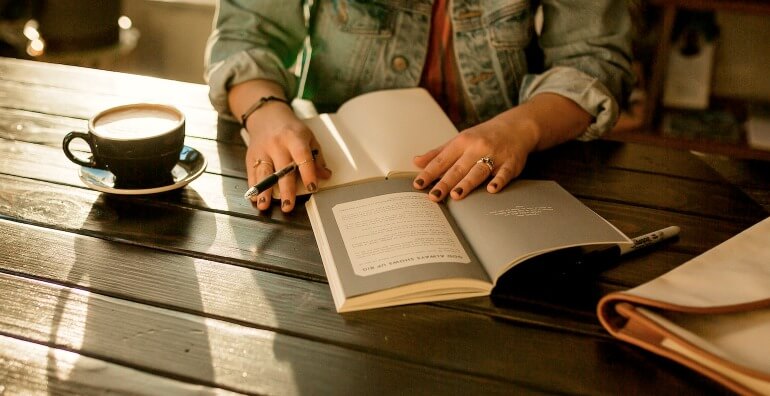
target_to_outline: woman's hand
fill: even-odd
[[[465,130],[445,144],[420,156],[415,157],[414,163],[423,170],[414,181],[414,186],[419,189],[425,188],[438,179],[429,194],[430,200],[438,202],[450,195],[454,199],[462,199],[475,188],[488,180],[486,187],[487,191],[494,193],[500,190],[523,170],[528,154],[534,150],[538,139],[536,129],[524,122],[510,125],[496,118]]]
[[[424,154],[415,157],[414,161],[417,166],[423,169],[413,181],[414,188],[423,189],[436,182],[429,194],[430,200],[438,202],[449,196],[455,199],[462,199],[474,189],[488,180],[486,188],[489,193],[497,193],[523,171],[529,153],[548,148],[578,136],[590,125],[591,116],[570,99],[554,94],[544,93],[535,96],[528,102],[507,111],[490,120],[465,130],[443,145]]]
[[[309,192],[317,190],[319,177],[325,179],[330,177],[331,173],[325,166],[325,162],[318,143],[306,125],[296,117],[290,107],[280,102],[269,102],[256,113],[249,117],[247,124],[250,140],[245,158],[249,187],[292,162],[299,164],[298,168],[300,180]],[[293,210],[296,199],[297,172],[291,172],[278,181],[281,211],[286,212]],[[251,198],[257,205],[258,209],[265,210],[271,205],[272,187]],[[311,150],[318,150],[318,154],[314,157]]]
[[[290,106],[278,101],[269,101],[248,116],[246,126],[249,136],[249,142],[245,160],[249,186],[253,185],[271,174],[293,162],[299,164],[298,173],[302,183],[309,192],[317,190],[318,178],[326,179],[332,175],[327,168],[318,143],[309,128],[297,118]],[[229,99],[233,114],[239,116],[254,102],[265,96],[283,96],[281,88],[274,83],[262,80],[256,80],[237,85],[231,89]],[[293,210],[296,199],[297,172],[293,172],[278,180],[281,211],[286,212]],[[256,202],[258,209],[265,210],[270,207],[273,189],[270,188],[251,198],[252,202]],[[312,150],[318,150],[314,160]]]

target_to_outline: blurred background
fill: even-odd
[[[191,82],[203,83],[203,57],[206,40],[211,30],[216,0],[0,0],[0,56],[30,59],[133,73]]]
[[[634,24],[634,61],[638,84],[625,107],[624,116],[609,138],[670,146],[751,158],[770,159],[770,10],[770,0],[627,0]],[[29,59],[132,73],[203,84],[203,59],[206,40],[211,30],[217,0],[0,0],[0,56]]]

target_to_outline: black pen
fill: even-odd
[[[279,180],[279,179],[296,170],[300,166],[296,163],[292,162],[283,168],[276,171],[248,189],[244,194],[244,198],[247,199],[264,191],[274,186]],[[313,160],[318,153],[318,150],[312,150]]]

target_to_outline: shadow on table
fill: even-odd
[[[184,320],[184,340],[168,321],[175,322],[178,311],[169,314],[164,305],[181,305],[192,311],[204,312],[202,297],[191,287],[175,287],[175,285],[197,285],[199,281],[193,257],[173,254],[158,254],[158,250],[135,245],[155,247],[183,245],[192,232],[207,232],[200,225],[190,226],[191,217],[177,208],[153,205],[142,197],[127,197],[102,194],[92,205],[80,230],[111,241],[92,238],[77,237],[73,246],[74,256],[69,269],[62,281],[73,289],[59,290],[50,326],[50,344],[74,350],[85,355],[145,371],[169,373],[176,377],[192,374],[191,382],[214,383],[215,379],[207,330],[204,321]],[[76,365],[74,371],[56,378],[75,383],[94,383],[83,379],[98,375],[93,368]],[[49,373],[57,373],[57,358],[53,349],[48,358]],[[170,192],[166,198],[172,199],[177,192]],[[183,365],[189,372],[178,370]],[[120,388],[120,383],[107,386]]]
[[[330,345],[326,342],[308,340],[304,337],[290,334],[299,331],[308,334],[318,333],[311,327],[324,326],[329,323],[297,323],[319,316],[311,311],[325,304],[314,299],[318,295],[302,290],[283,290],[288,284],[267,284],[265,279],[280,279],[280,275],[272,275],[262,271],[281,272],[287,269],[277,267],[272,269],[250,269],[251,278],[232,280],[243,283],[235,286],[243,289],[245,296],[259,296],[253,300],[260,308],[249,306],[250,316],[256,311],[265,320],[272,321],[267,329],[275,332],[271,341],[274,361],[267,360],[264,364],[280,367],[280,376],[268,382],[280,388],[272,388],[259,378],[261,373],[249,373],[245,381],[250,382],[247,387],[258,386],[269,391],[290,394],[316,394],[323,389],[352,389],[361,384],[360,374],[371,372],[365,364],[359,364],[355,372],[339,375],[341,368],[324,364],[339,361],[340,355],[349,356],[351,360],[360,363],[360,353],[348,349]],[[255,262],[265,252],[278,252],[274,245],[284,229],[275,223],[286,224],[288,229],[295,230],[307,226],[308,222],[304,207],[307,197],[298,197],[293,213],[283,213],[275,202],[269,210],[261,211],[252,203],[250,212],[261,221],[247,222],[256,227],[266,224],[266,228],[243,233],[244,218],[229,216],[231,233],[240,251],[253,253]],[[231,148],[226,144],[243,144],[238,123],[218,119],[217,141],[227,143],[218,145],[220,160],[234,161]],[[368,381],[373,390],[387,388],[380,376],[372,375]],[[227,211],[237,213],[244,210],[240,201],[235,206],[228,202]],[[263,370],[262,377],[276,368],[258,366],[252,368]],[[227,191],[227,180],[223,179],[222,191]],[[345,319],[338,316],[336,323],[342,325]],[[269,264],[254,262],[255,266],[264,266]],[[287,258],[286,267],[290,268],[291,259]],[[333,305],[328,305],[326,309],[334,311]],[[261,322],[249,327],[261,327]],[[307,330],[297,330],[302,326],[307,326]],[[286,280],[289,285],[296,283]],[[248,320],[257,321],[251,316]]]
[[[527,304],[540,308],[555,307],[575,313],[593,315],[598,301],[607,291],[598,279],[600,273],[620,264],[620,260],[609,255],[589,261],[582,261],[583,251],[577,247],[549,253],[535,257],[516,266],[504,274],[499,280],[492,293],[492,298],[496,305]]]

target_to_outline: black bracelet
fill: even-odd
[[[255,103],[247,110],[243,114],[241,117],[241,122],[243,127],[246,127],[247,118],[254,112],[263,106],[267,103],[271,101],[276,101],[284,103],[287,105],[291,106],[289,101],[280,97],[274,96],[267,96],[261,98]]]

